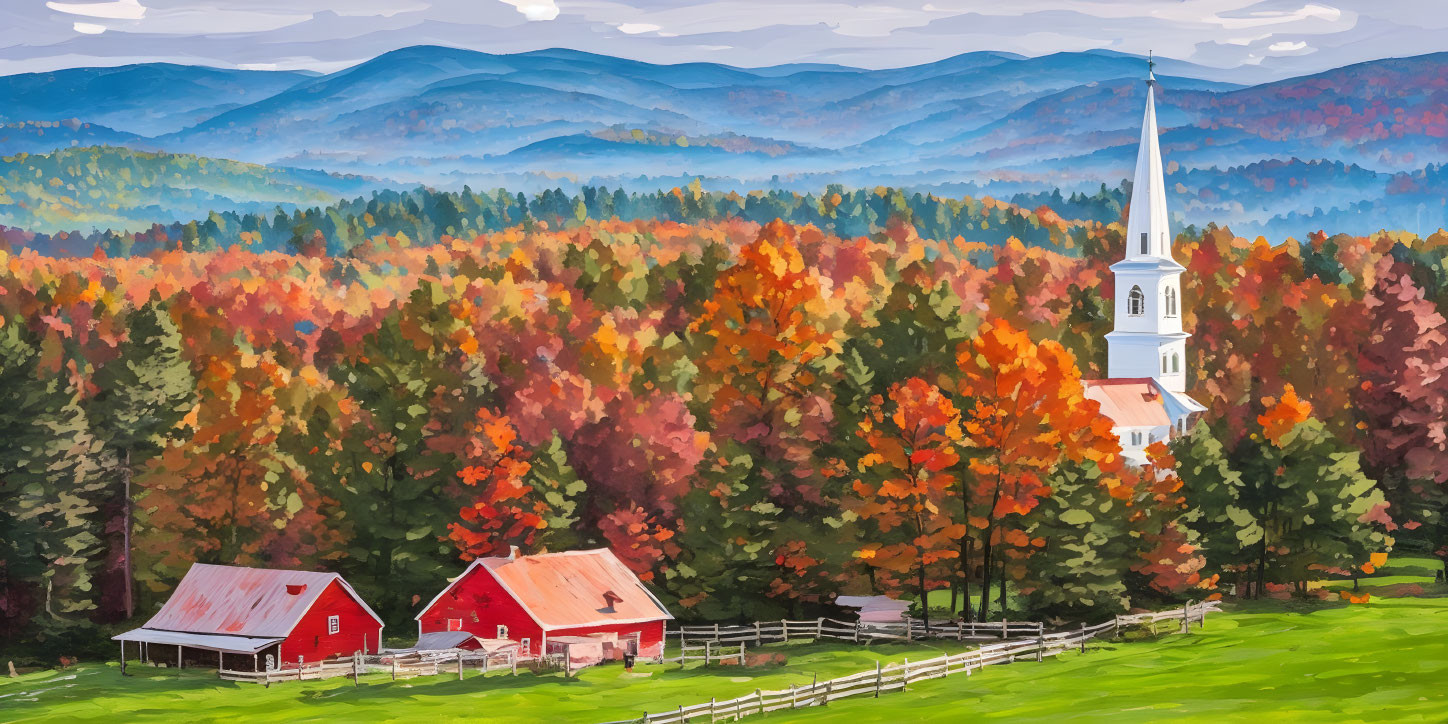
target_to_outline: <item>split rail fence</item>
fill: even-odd
[[[390,673],[393,680],[422,676],[431,676],[455,673],[462,680],[467,669],[476,669],[485,674],[490,671],[509,670],[516,675],[519,658],[511,652],[494,653],[474,652],[420,652],[413,654],[399,654],[363,656],[359,654],[351,658],[256,672],[221,669],[218,674],[222,680],[265,684],[326,679],[345,676],[353,678],[355,686],[360,676],[373,672]]]
[[[1121,616],[1093,626],[1082,624],[1081,629],[1049,634],[1038,633],[1034,638],[983,645],[976,650],[942,656],[922,661],[885,665],[877,663],[875,669],[805,686],[791,686],[789,690],[766,691],[756,689],[754,693],[723,701],[711,698],[708,702],[666,710],[608,724],[685,724],[698,721],[734,721],[746,716],[783,710],[827,705],[830,701],[857,696],[879,696],[883,693],[904,690],[911,683],[963,673],[969,675],[987,666],[1010,663],[1024,659],[1038,661],[1071,650],[1085,651],[1087,642],[1109,631],[1118,636],[1124,626],[1151,624],[1154,632],[1158,623],[1165,621],[1181,622],[1180,632],[1187,633],[1193,620],[1204,628],[1207,613],[1219,611],[1216,601],[1198,604],[1190,603],[1178,609]]]
[[[757,646],[800,639],[829,639],[862,643],[877,641],[909,641],[930,639],[974,640],[1040,636],[1044,631],[1044,623],[1002,620],[998,622],[931,622],[928,628],[922,620],[894,623],[870,623],[842,621],[828,618],[819,618],[814,620],[758,622],[749,624],[685,626],[667,633],[671,638],[676,636],[682,649],[697,648],[703,644],[750,644]]]

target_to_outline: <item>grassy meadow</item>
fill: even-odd
[[[772,714],[759,721],[911,722],[974,719],[1007,721],[1096,720],[1119,722],[1200,721],[1443,722],[1448,705],[1448,590],[1433,581],[1436,561],[1403,558],[1360,581],[1360,590],[1374,593],[1369,603],[1270,601],[1237,603],[1187,636],[1130,632],[1123,640],[1094,643],[1086,654],[1068,653],[1043,663],[1021,662],[970,676],[920,682],[902,694],[843,700],[824,708]],[[213,673],[132,666],[123,679],[115,662],[82,664],[65,671],[42,671],[0,681],[0,721],[196,721],[245,720],[252,722],[454,720],[501,722],[600,722],[766,689],[780,689],[872,668],[877,660],[923,659],[964,648],[952,642],[855,648],[841,643],[793,644],[765,647],[788,655],[785,665],[769,667],[640,665],[631,676],[615,665],[584,670],[575,678],[532,673],[423,677],[394,682],[385,673],[366,676],[356,688],[349,679],[261,686],[217,681]],[[1324,582],[1324,588],[1351,587],[1351,582]]]

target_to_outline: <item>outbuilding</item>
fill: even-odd
[[[522,657],[535,657],[549,652],[548,642],[556,637],[586,637],[598,641],[602,658],[615,659],[629,653],[644,657],[662,656],[665,625],[672,617],[664,606],[608,548],[521,556],[477,558],[416,615],[420,636],[439,631],[466,631],[483,638],[510,639],[519,643]]]
[[[311,662],[358,653],[375,653],[380,649],[383,621],[339,574],[203,564],[194,564],[163,607],[142,627],[113,637],[121,642],[122,662],[126,659],[128,642],[143,660],[177,666],[189,665],[248,671],[296,666],[299,661]]]

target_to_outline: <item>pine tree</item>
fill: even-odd
[[[1027,533],[1032,537],[1044,539],[1046,545],[1032,552],[1025,562],[1025,575],[1021,587],[1031,611],[1064,618],[1080,618],[1087,613],[1115,614],[1125,611],[1127,603],[1125,576],[1133,561],[1133,550],[1126,526],[1128,512],[1124,500],[1111,494],[1113,484],[1120,485],[1120,481],[1102,472],[1094,461],[1064,462],[1047,479],[1053,494],[1041,503],[1036,525]]]
[[[194,402],[195,380],[182,354],[182,336],[163,305],[153,301],[134,310],[127,319],[127,335],[115,359],[101,367],[93,377],[97,392],[87,407],[96,434],[104,446],[107,477],[114,479],[111,508],[119,520],[121,534],[115,559],[121,581],[122,598],[117,613],[128,619],[134,612],[132,549],[133,507],[132,483],[133,475],[175,435],[178,424]]]
[[[22,321],[12,319],[0,327],[0,389],[6,390],[6,404],[0,407],[0,522],[0,547],[7,571],[6,591],[31,587],[43,601],[46,626],[63,626],[94,609],[96,593],[87,561],[95,556],[99,542],[94,523],[98,479],[95,462],[98,446],[80,404],[79,388],[70,369],[42,369],[39,341],[24,328]]]

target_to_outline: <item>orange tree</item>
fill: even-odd
[[[1061,344],[1050,340],[1037,343],[1002,319],[983,322],[975,338],[961,346],[957,356],[956,394],[966,402],[962,408],[966,469],[970,476],[961,483],[967,530],[963,543],[962,571],[971,578],[972,548],[979,545],[981,579],[984,585],[978,615],[982,620],[989,615],[989,583],[998,575],[1003,600],[1007,567],[1000,549],[1008,544],[1023,550],[1039,543],[1025,534],[1030,515],[1051,489],[1045,477],[1067,454],[1068,442],[1100,415],[1096,407],[1087,405],[1074,358]],[[1017,549],[1017,560],[1025,553]]]
[[[857,463],[860,476],[852,485],[857,498],[852,508],[860,517],[874,524],[874,530],[857,554],[871,566],[898,574],[915,570],[918,600],[928,628],[928,570],[936,563],[957,558],[956,543],[964,532],[964,526],[953,518],[945,500],[954,494],[955,478],[951,471],[959,461],[956,447],[961,439],[960,416],[953,403],[940,389],[916,377],[891,386],[886,400],[876,395],[856,432],[868,451]]]

